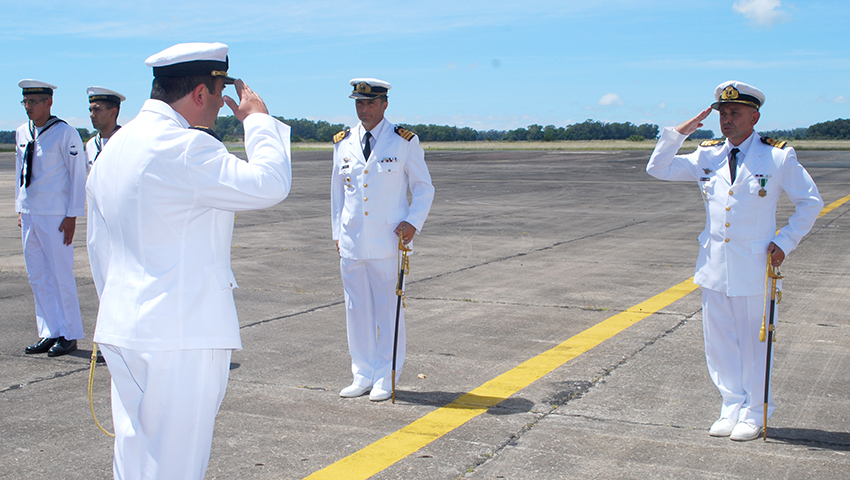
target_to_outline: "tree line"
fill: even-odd
[[[646,139],[653,140],[658,137],[659,127],[653,124],[609,123],[590,120],[562,127],[534,124],[511,130],[476,130],[472,128],[429,124],[398,124],[417,134],[422,142],[482,141],[539,141],[602,140],[621,139],[639,141]],[[836,119],[800,128],[759,132],[763,136],[790,140],[811,139],[844,140],[850,139],[850,119]],[[327,121],[274,117],[290,126],[292,141],[321,142],[331,142],[334,135],[345,128],[344,124],[332,124]],[[244,134],[242,123],[233,116],[217,117],[215,128],[217,135],[225,141],[232,142],[241,141]],[[690,135],[692,139],[714,139],[714,131],[701,129]],[[15,144],[15,131],[0,131],[0,143]],[[83,128],[76,128],[84,141],[97,133]]]

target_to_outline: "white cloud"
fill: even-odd
[[[667,105],[666,106],[666,102],[662,102],[656,106],[660,109],[666,109]]]
[[[778,9],[781,7],[781,0],[739,0],[734,3],[732,7],[734,11],[743,15],[749,20],[756,25],[769,27],[781,22],[790,20],[790,13]]]
[[[598,102],[598,104],[603,106],[614,105],[622,105],[623,103],[619,95],[613,93],[609,93],[602,96],[602,97]]]
[[[838,96],[832,99],[832,102],[837,103],[843,104],[848,102],[848,100],[842,95],[843,96]]]

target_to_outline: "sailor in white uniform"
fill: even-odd
[[[350,81],[359,122],[355,128],[338,133],[335,138],[331,195],[333,236],[341,258],[340,265],[345,297],[347,327],[353,382],[339,393],[343,397],[356,397],[368,393],[371,401],[381,401],[390,398],[392,385],[392,363],[398,279],[398,234],[402,233],[404,243],[409,244],[417,231],[421,230],[430,209],[435,192],[418,138],[410,131],[393,125],[383,117],[388,104],[387,93],[391,86],[388,82],[370,78],[357,78]],[[403,311],[399,317],[396,379],[400,378],[405,352],[405,333]],[[413,198],[408,202],[408,188]]]
[[[209,461],[215,418],[226,391],[232,349],[241,349],[240,330],[232,291],[237,285],[229,263],[235,212],[270,207],[286,198],[291,187],[290,128],[269,115],[263,100],[239,79],[234,83],[241,103],[221,94],[226,86],[235,82],[228,75],[227,45],[219,43],[178,44],[146,59],[154,74],[151,96],[137,116],[114,134],[97,159],[88,177],[87,197],[92,209],[87,239],[94,282],[100,301],[94,340],[101,346],[112,377],[112,409],[115,434],[113,472],[116,479],[203,479]],[[244,125],[247,162],[231,154],[211,129],[224,102]]]
[[[16,175],[15,206],[19,216],[25,260],[30,284],[34,294],[39,342],[24,349],[27,354],[46,353],[50,356],[59,356],[73,352],[77,347],[77,340],[83,338],[84,334],[73,268],[74,252],[72,243],[76,227],[76,217],[85,216],[85,162],[82,141],[76,129],[51,114],[54,85],[28,79],[19,82],[24,98],[22,102],[31,120],[16,130]]]
[[[773,266],[778,266],[812,227],[823,205],[816,186],[807,171],[798,163],[794,149],[782,142],[760,137],[754,130],[766,97],[760,90],[742,82],[728,80],[715,89],[715,103],[695,117],[674,128],[665,127],[646,167],[647,172],[658,179],[696,182],[706,207],[706,225],[698,240],[700,247],[694,282],[702,287],[704,339],[708,370],[723,399],[720,416],[710,429],[711,436],[731,436],[732,440],[745,441],[757,438],[763,426],[766,343],[758,341],[765,303],[766,263],[769,252]],[[696,151],[684,156],[676,155],[685,139],[700,127],[714,108],[719,111],[721,131],[727,140],[704,141]],[[795,212],[777,234],[776,228],[776,205],[783,191],[794,204]],[[771,393],[768,405],[768,417],[774,409]]]
[[[121,102],[127,100],[125,96],[115,91],[103,87],[93,86],[86,89],[90,104],[89,108],[92,127],[97,130],[97,134],[88,140],[85,147],[87,162],[87,166],[89,170],[107,142],[114,132],[121,128],[117,123]]]

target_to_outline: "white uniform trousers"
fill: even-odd
[[[748,421],[758,426],[763,426],[766,355],[767,343],[759,340],[765,305],[763,296],[729,297],[724,293],[702,288],[704,338],[707,366],[710,376],[722,395],[723,403],[720,416],[736,422]],[[772,391],[768,395],[768,417],[772,414],[774,407]],[[773,323],[777,322],[776,310]]]
[[[115,480],[203,480],[209,461],[215,418],[225,394],[232,351],[210,349],[143,352],[100,344],[112,378],[112,409],[115,432],[113,470]]]
[[[39,337],[48,338],[64,337],[68,340],[84,339],[84,333],[75,279],[73,270],[74,256],[73,245],[64,245],[64,233],[58,230],[65,216],[21,214],[21,222],[23,250],[29,281],[34,295],[38,333]]]
[[[344,289],[349,350],[352,358],[352,371],[355,384],[366,387],[380,388],[389,392],[392,388],[392,365],[397,297],[396,290],[398,279],[398,262],[396,258],[373,260],[353,260],[341,258],[341,275]],[[396,370],[396,382],[400,377],[405,355],[405,329],[403,307],[399,315],[399,325]]]

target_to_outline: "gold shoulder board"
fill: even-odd
[[[400,127],[395,127],[395,133],[397,134],[409,142],[415,135],[416,134],[404,128]]]
[[[763,143],[771,146],[776,148],[783,149],[787,145],[787,141],[780,141],[772,138],[768,138],[762,137],[761,140]]]
[[[347,137],[350,133],[350,129],[344,129],[346,130],[341,131],[334,135],[333,140],[334,144],[338,143]]]
[[[713,140],[707,140],[700,143],[700,146],[705,147],[709,147],[717,145],[721,143],[724,143],[720,140],[717,139]]]

